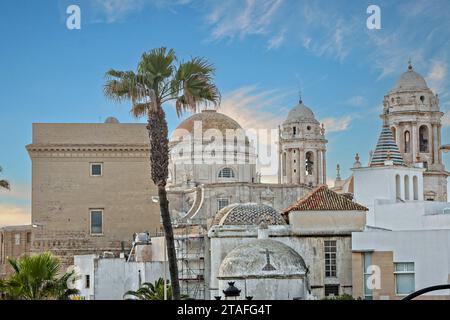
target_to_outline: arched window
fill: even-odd
[[[406,175],[404,177],[404,189],[405,195],[404,199],[406,200],[410,200],[410,198],[409,177],[410,176]]]
[[[293,130],[293,135],[296,135],[297,133],[297,129],[294,125]]]
[[[422,125],[419,129],[419,140],[420,152],[429,152],[429,137],[428,128],[426,125]]]
[[[306,153],[306,164],[305,162],[306,168],[306,175],[312,175],[314,170],[313,168],[314,166],[314,157],[313,152],[310,151]]]
[[[391,129],[392,134],[394,138],[394,141],[398,144],[396,133],[396,129],[397,128],[393,127]]]
[[[228,167],[225,167],[219,171],[218,177],[221,178],[234,178],[235,176],[233,169]]]
[[[404,136],[404,152],[406,153],[410,153],[411,151],[411,138],[410,133],[409,131],[405,131]]]
[[[418,180],[417,176],[414,176],[413,179],[413,199],[415,200],[419,200],[418,189]]]
[[[396,197],[397,199],[401,199],[401,185],[400,176],[398,175],[396,175]]]

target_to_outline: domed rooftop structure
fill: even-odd
[[[402,91],[427,90],[428,86],[424,78],[418,73],[414,71],[410,61],[409,63],[407,71],[403,73],[392,90],[390,91],[393,92],[398,91]]]
[[[107,117],[105,121],[103,122],[106,124],[116,124],[120,123],[118,119],[114,117]]]
[[[291,109],[285,122],[285,123],[296,122],[300,121],[301,122],[311,122],[318,123],[312,110],[304,104],[302,100],[300,100],[298,105]]]
[[[265,222],[269,225],[285,225],[286,222],[280,213],[268,205],[252,203],[246,203],[244,204],[232,204],[220,210],[216,215],[213,221],[213,225],[258,225],[262,222]]]
[[[308,269],[303,258],[292,248],[278,241],[267,239],[260,239],[238,246],[228,253],[220,265],[218,279],[239,279],[275,277],[279,276],[283,278],[302,277],[307,273]]]
[[[201,122],[202,130],[204,132],[210,129],[217,129],[221,131],[223,136],[225,137],[226,131],[227,129],[234,130],[242,129],[238,122],[222,113],[220,113],[215,110],[206,109],[201,112],[195,114],[191,116],[182,122],[175,130],[172,136],[172,140],[176,138],[184,136],[186,132],[193,133],[194,131],[195,122]]]

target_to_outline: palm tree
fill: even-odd
[[[136,291],[131,291],[133,290],[127,291],[124,295],[124,297],[128,296],[132,296],[138,300],[164,300],[164,279],[160,278],[153,283],[143,283],[140,288]],[[172,292],[171,287],[167,287],[167,299],[172,301]],[[181,295],[181,299],[185,300],[188,299],[188,295]]]
[[[8,181],[6,180],[0,180],[0,190],[1,188],[9,190],[10,189],[10,185]],[[0,172],[1,174],[3,170],[1,166],[0,168]]]
[[[116,101],[130,101],[132,105],[131,113],[138,118],[143,116],[147,117],[147,127],[150,143],[150,155],[151,177],[158,189],[160,210],[166,241],[171,281],[174,299],[180,300],[180,293],[176,255],[168,200],[165,188],[168,176],[169,149],[168,142],[168,128],[163,106],[170,101],[174,101],[178,117],[185,111],[196,112],[202,104],[212,103],[216,107],[220,101],[220,94],[213,81],[214,68],[206,59],[196,57],[186,62],[178,63],[174,50],[162,47],[153,49],[143,54],[137,68],[137,72],[110,70],[106,73],[107,81],[104,88],[104,92],[107,97]]]
[[[10,259],[8,260],[15,273],[2,282],[0,287],[1,291],[5,294],[7,299],[22,300],[62,299],[63,300],[69,299],[70,295],[78,294],[78,290],[74,289],[68,287],[69,280],[76,275],[72,272],[66,273],[59,277],[61,266],[60,261],[50,253],[44,253],[34,256],[23,256],[18,259]]]

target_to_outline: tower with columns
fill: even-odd
[[[442,159],[441,140],[441,119],[444,115],[440,110],[438,95],[433,93],[422,76],[413,70],[413,67],[409,61],[408,70],[404,72],[392,90],[384,97],[382,118],[391,130],[402,155],[406,165],[425,168],[424,177],[424,200],[447,201],[447,178],[449,174],[445,169]]]
[[[298,105],[293,108],[289,113],[287,118],[279,128],[279,168],[278,177],[279,183],[290,184],[305,184],[310,186],[314,186],[326,184],[326,147],[325,130],[315,118],[314,113],[300,100]]]

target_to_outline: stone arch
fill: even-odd
[[[418,178],[419,177],[415,176],[413,178],[413,200],[419,200],[418,187]]]
[[[391,126],[391,131],[394,138],[394,141],[398,144],[396,132],[397,132],[396,128],[393,126],[392,128]]]
[[[429,130],[427,125],[421,125],[419,129],[419,148],[420,152],[427,153],[429,152]]]
[[[315,174],[314,173],[314,153],[311,151],[307,151],[305,157],[305,162],[306,174],[307,176]]]
[[[404,153],[410,153],[411,151],[411,135],[409,130],[406,130],[404,133]]]
[[[218,174],[218,178],[230,179],[235,178],[235,173],[233,169],[234,168],[228,167],[223,167],[223,168],[219,170]]]
[[[406,200],[410,200],[410,180],[408,175],[405,175],[404,178],[404,199]]]
[[[400,175],[397,174],[395,178],[396,188],[396,199],[401,199],[401,182]]]

